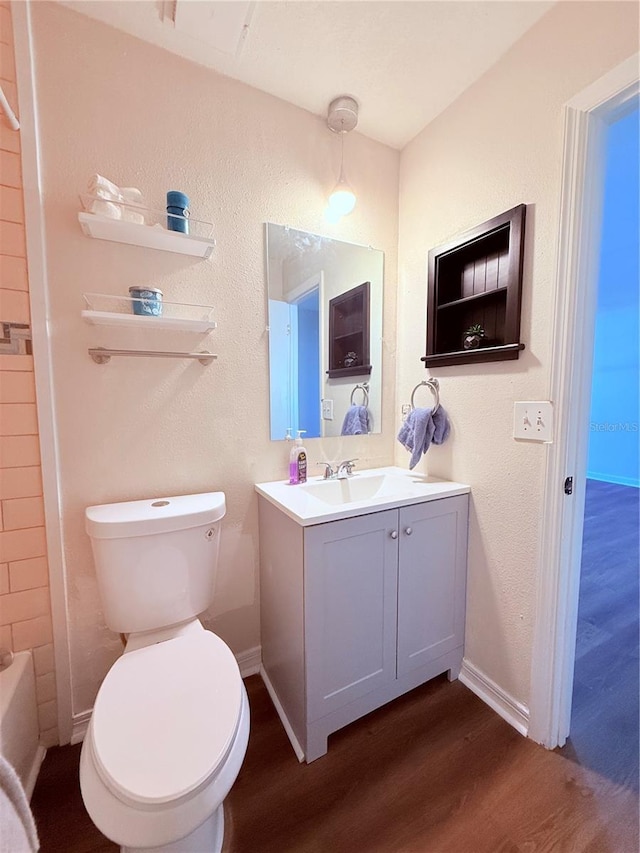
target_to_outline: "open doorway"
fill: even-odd
[[[639,55],[635,54],[575,95],[564,107],[564,133],[552,364],[550,391],[554,406],[555,430],[553,443],[548,445],[532,662],[528,736],[550,749],[564,746],[570,733],[584,522],[585,485],[587,480],[590,408],[592,394],[593,360],[597,308],[599,249],[601,241],[607,128],[637,109],[640,94]]]
[[[604,777],[638,791],[639,643],[639,431],[639,298],[639,114],[637,106],[606,129],[603,213],[594,344],[588,453],[571,725],[566,751]]]
[[[317,437],[320,433],[321,416],[320,409],[321,392],[320,387],[320,317],[319,286],[315,286],[290,307],[296,310],[297,322],[296,372],[298,408],[298,429],[304,430],[309,437]]]
[[[321,353],[320,338],[321,320],[320,313],[322,278],[320,273],[314,285],[290,296],[289,300],[269,299],[268,305],[270,325],[269,348],[270,370],[279,381],[272,381],[270,388],[271,440],[281,440],[287,435],[296,436],[297,431],[303,430],[307,438],[319,437],[321,433],[320,398]]]

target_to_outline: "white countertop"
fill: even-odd
[[[306,484],[291,485],[285,480],[256,484],[255,489],[260,495],[302,526],[309,526],[385,510],[470,493],[470,487],[465,484],[429,477],[400,468],[389,467],[357,471],[346,479],[324,480],[322,476],[310,478]]]

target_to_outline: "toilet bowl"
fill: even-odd
[[[107,622],[114,630],[137,626],[128,636],[124,654],[115,662],[99,689],[81,754],[80,783],[85,806],[95,825],[126,853],[145,850],[149,853],[218,853],[222,847],[224,827],[223,802],[239,772],[248,745],[250,707],[234,654],[218,636],[207,630],[193,614],[211,601],[218,550],[219,524],[224,512],[224,496],[215,493],[88,508],[87,518]],[[187,613],[191,617],[171,623],[173,617]]]
[[[125,653],[110,670],[99,691],[81,754],[80,779],[84,802],[94,823],[108,838],[121,845],[122,850],[220,851],[223,833],[223,801],[236,778],[246,751],[249,731],[249,712],[246,692],[233,654],[217,636],[196,623],[188,633]]]

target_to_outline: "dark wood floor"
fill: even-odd
[[[640,680],[639,641],[640,577],[639,555],[640,519],[639,488],[588,480],[586,493],[571,736],[565,751],[605,777],[638,791],[639,783],[638,757],[639,753]]]
[[[585,593],[604,599],[601,608],[588,598],[581,602],[574,717],[571,739],[564,749],[550,752],[523,738],[460,683],[439,678],[331,736],[328,755],[307,766],[298,763],[259,677],[247,678],[252,718],[251,740],[243,768],[226,802],[225,853],[638,853],[638,686],[637,489],[634,508],[619,505],[609,488],[589,485],[584,551],[593,558],[601,543],[603,559],[585,572]],[[80,746],[49,750],[32,801],[44,853],[94,853],[118,850],[95,829],[83,808],[77,780]],[[635,532],[628,530],[628,553],[600,514],[635,521]],[[596,652],[600,645],[608,655],[599,665]]]

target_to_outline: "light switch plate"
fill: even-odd
[[[549,443],[553,441],[553,404],[549,401],[520,401],[514,403],[514,425],[513,434],[516,439]]]
[[[322,418],[325,420],[333,420],[333,399],[322,399]]]

